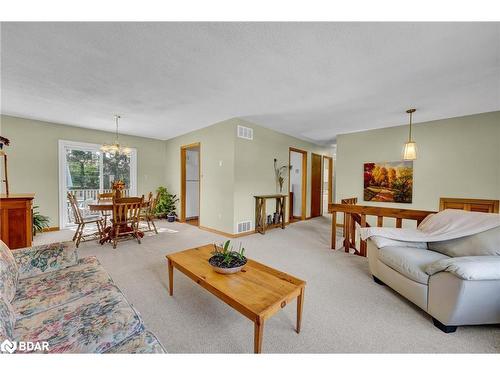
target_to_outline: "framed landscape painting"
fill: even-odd
[[[395,162],[364,163],[364,201],[386,202],[405,203],[412,203],[413,179],[413,161],[399,161]]]

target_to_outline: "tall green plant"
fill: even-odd
[[[179,200],[175,194],[171,194],[165,187],[160,186],[157,190],[158,196],[158,201],[156,207],[156,215],[161,217],[173,213],[175,213],[176,209],[176,204]]]
[[[49,226],[49,217],[47,216],[41,215],[38,210],[39,206],[34,206],[33,209],[33,233],[36,235],[37,232],[39,232],[43,231],[43,228],[48,228]]]

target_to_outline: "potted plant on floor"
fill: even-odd
[[[176,204],[179,200],[175,194],[171,194],[165,187],[160,186],[157,190],[158,196],[158,201],[156,206],[156,210],[155,214],[159,217],[167,217],[168,222],[172,222],[176,220]]]
[[[218,245],[214,243],[214,251],[212,252],[212,256],[208,261],[210,265],[211,265],[215,272],[223,274],[231,274],[239,272],[247,262],[247,258],[243,255],[245,250],[240,243],[238,251],[235,252],[228,239],[225,243]]]
[[[44,228],[48,228],[49,226],[49,217],[47,216],[41,215],[38,210],[39,206],[34,206],[33,209],[33,233],[35,236],[38,232],[42,232]]]

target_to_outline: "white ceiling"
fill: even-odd
[[[122,114],[120,132],[162,139],[170,138],[233,117],[241,117],[267,127],[319,143],[331,143],[338,134],[408,123],[405,109],[416,106],[415,122],[425,121],[491,111],[500,110],[500,23],[3,23],[1,29],[1,98],[2,113],[103,130],[114,130],[113,113]]]

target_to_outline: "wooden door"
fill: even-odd
[[[312,153],[311,168],[311,217],[316,217],[321,215],[322,187],[322,156]]]

